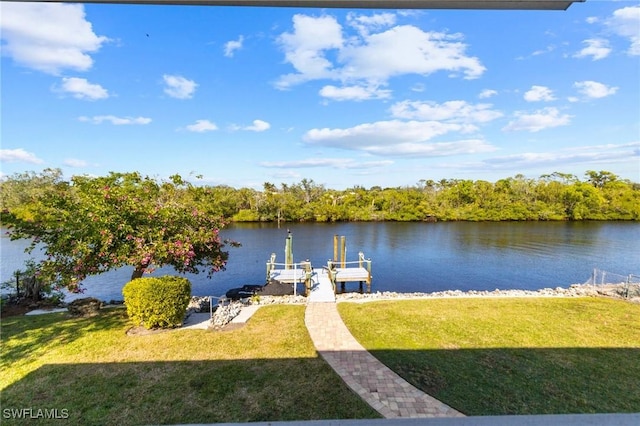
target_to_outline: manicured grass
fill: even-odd
[[[178,330],[143,336],[129,336],[125,334],[130,325],[123,309],[105,309],[99,317],[80,319],[69,318],[65,313],[3,318],[0,386],[3,424],[12,422],[5,417],[6,409],[31,409],[34,416],[38,410],[68,410],[68,419],[59,420],[60,424],[94,425],[116,425],[198,423],[347,418],[377,418],[378,414],[353,393],[323,360],[318,357],[304,325],[304,306],[269,306],[261,308],[243,328],[226,332],[213,332],[202,330]]]
[[[640,412],[640,305],[601,298],[581,298],[461,299],[457,298],[363,303],[340,303],[339,310],[350,331],[371,353],[415,386],[468,415],[622,412]]]

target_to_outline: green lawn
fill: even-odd
[[[60,424],[95,425],[119,425],[353,418],[374,418],[379,416],[346,387],[339,377],[317,356],[304,325],[304,306],[276,305],[261,308],[245,327],[232,331],[177,330],[144,336],[126,336],[130,324],[123,309],[108,309],[96,318],[69,318],[66,313],[2,318],[2,349],[0,363],[0,393],[3,424],[11,424],[5,410],[58,410],[58,414],[68,413],[69,419],[58,420]],[[640,412],[640,305],[600,298],[457,299],[339,303],[339,310],[353,334],[372,353],[412,383],[467,415],[554,413]]]
[[[108,309],[98,317],[82,319],[69,318],[65,313],[3,318],[0,387],[3,425],[9,423],[6,410],[32,409],[32,415],[38,415],[38,410],[57,410],[60,417],[67,411],[69,418],[58,420],[60,424],[93,425],[118,425],[196,423],[347,418],[377,418],[378,414],[353,393],[323,360],[318,357],[304,325],[304,306],[270,306],[261,308],[243,328],[227,332],[213,332],[202,330],[178,330],[143,336],[128,336],[125,331],[131,326],[123,309]]]
[[[352,334],[375,356],[411,383],[467,415],[622,412],[640,412],[640,305],[602,298],[574,298],[466,299],[458,298],[339,304],[339,311]]]

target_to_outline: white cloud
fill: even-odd
[[[261,120],[254,120],[252,125],[250,126],[245,127],[244,130],[259,132],[265,131],[269,129],[271,127],[269,123],[265,121]]]
[[[553,52],[558,47],[555,45],[551,44],[542,49],[539,49],[534,51],[528,56],[520,56],[515,59],[517,60],[523,60],[527,59],[531,57],[539,56]]]
[[[461,34],[450,34],[434,32],[425,32],[414,26],[405,25],[394,27],[383,32],[369,35],[357,43],[350,43],[340,50],[339,55],[340,61],[345,64],[341,71],[341,77],[349,79],[363,79],[373,82],[386,82],[389,78],[400,75],[409,74],[429,75],[438,71],[446,71],[464,74],[465,78],[470,79],[479,77],[485,70],[478,58],[465,56],[466,45],[461,42],[462,38]]]
[[[445,123],[434,121],[409,121],[392,120],[361,124],[350,128],[338,129],[311,129],[304,135],[303,139],[307,144],[362,151],[370,154],[388,156],[436,156],[485,152],[491,151],[495,148],[479,139],[465,140],[450,142],[429,142],[433,138],[453,132],[459,132],[463,133],[475,130],[475,126],[456,123]]]
[[[79,121],[92,123],[93,124],[101,124],[104,122],[108,122],[114,125],[145,125],[151,123],[152,119],[144,117],[119,117],[111,115],[105,115],[101,116],[96,116],[90,117],[82,116],[78,118]]]
[[[109,97],[108,91],[98,84],[94,84],[83,78],[72,77],[66,78],[62,78],[62,83],[60,87],[55,89],[58,91],[71,94],[75,98],[85,100],[94,100],[105,99]]]
[[[486,99],[497,95],[499,93],[495,90],[491,89],[486,89],[484,90],[477,96],[481,99]]]
[[[548,101],[552,101],[556,99],[553,94],[553,91],[547,87],[534,85],[524,95],[524,99],[529,102]]]
[[[546,48],[534,51],[531,55],[534,56],[538,56],[552,52],[556,49],[556,46],[554,45],[550,45],[546,47]]]
[[[481,139],[470,139],[466,140],[459,140],[451,142],[413,143],[410,142],[398,144],[394,146],[373,146],[366,150],[369,153],[383,156],[410,157],[433,157],[476,154],[496,151],[495,147],[487,143]]]
[[[483,163],[497,168],[525,168],[541,166],[550,166],[563,164],[586,163],[600,163],[617,160],[623,160],[640,156],[639,150],[640,146],[640,141],[626,144],[610,144],[590,146],[576,147],[547,152],[531,152],[491,158],[484,160]]]
[[[364,148],[377,145],[394,145],[405,142],[422,142],[447,133],[462,130],[462,125],[453,123],[442,123],[434,121],[427,122],[419,121],[411,121],[392,120],[361,124],[350,128],[336,129],[325,128],[319,129],[312,129],[305,133],[304,140],[308,143],[349,149]]]
[[[349,25],[353,27],[362,35],[368,35],[371,31],[378,30],[392,26],[396,23],[396,15],[392,13],[378,13],[371,15],[362,15],[352,12],[347,15],[347,21]]]
[[[508,131],[518,131],[522,130],[532,132],[537,132],[545,129],[567,125],[570,124],[571,116],[566,114],[561,114],[558,108],[548,107],[541,110],[536,111],[532,113],[528,113],[521,111],[515,113],[516,119],[510,122],[501,130]]]
[[[300,173],[290,170],[282,170],[272,174],[271,175],[272,178],[280,180],[299,180],[303,177]],[[255,185],[256,188],[260,188],[263,184],[261,183]]]
[[[0,161],[10,163],[18,162],[22,162],[34,164],[41,164],[45,162],[36,156],[36,155],[21,148],[17,149],[0,149]]]
[[[64,165],[75,168],[82,168],[87,167],[88,163],[87,162],[83,160],[70,158],[71,159],[68,159],[64,160]]]
[[[343,46],[342,29],[334,17],[324,16],[317,18],[299,14],[293,16],[293,33],[284,33],[279,36],[278,41],[285,53],[285,60],[295,68],[298,73],[281,76],[276,85],[280,88],[286,88],[292,85],[309,80],[332,77],[332,64],[325,56],[325,51],[331,49],[339,49]]]
[[[4,42],[2,46],[3,54],[9,56],[20,65],[50,74],[57,75],[63,70],[87,71],[93,66],[93,60],[90,55],[98,51],[105,42],[109,41],[108,37],[95,35],[92,25],[86,18],[83,5],[77,4],[35,3],[24,3],[2,2],[2,12],[0,16],[1,36]]]
[[[616,93],[619,87],[610,87],[602,83],[597,82],[593,81],[582,81],[580,82],[575,82],[574,87],[583,95],[588,98],[603,98],[612,95]]]
[[[470,104],[465,101],[448,101],[441,104],[428,101],[406,101],[406,100],[394,104],[391,108],[391,112],[394,117],[408,119],[445,121],[457,123],[483,123],[491,121],[503,116],[501,112],[491,109],[492,104]]]
[[[293,161],[269,162],[264,162],[260,163],[261,166],[267,168],[314,168],[327,167],[337,169],[366,169],[383,167],[393,164],[394,162],[390,160],[374,161],[357,161],[353,159],[339,158],[312,158],[303,160]]]
[[[260,132],[268,130],[272,126],[268,122],[261,120],[257,119],[252,122],[252,125],[247,126],[231,125],[229,129],[233,131],[242,130],[249,131]]]
[[[227,57],[233,57],[235,51],[241,49],[243,46],[244,37],[242,35],[236,40],[228,41],[224,46],[224,56]]]
[[[512,170],[513,172],[522,173],[526,170],[544,170],[543,174],[556,170],[565,170],[577,167],[582,169],[596,167],[600,170],[608,164],[618,166],[624,163],[636,163],[640,158],[640,142],[633,142],[624,144],[613,144],[573,147],[544,152],[528,152],[487,158],[479,161],[451,163],[439,163],[433,167],[452,169],[463,169],[468,171],[479,172]]]
[[[214,131],[218,129],[216,124],[208,120],[200,119],[202,120],[198,120],[193,124],[186,126],[186,130],[193,132],[198,132],[200,133],[210,131]]]
[[[195,90],[198,85],[194,81],[190,80],[178,75],[168,75],[164,74],[163,77],[164,82],[166,85],[164,92],[168,95],[174,98],[181,99],[187,99],[192,98],[193,94]]]
[[[609,46],[609,41],[604,39],[588,39],[583,41],[583,44],[587,44],[584,48],[574,55],[574,57],[580,58],[587,57],[591,57],[593,61],[600,60],[606,58],[610,54],[612,50]]]
[[[381,89],[377,87],[349,86],[343,87],[338,87],[331,85],[326,85],[318,92],[322,97],[337,101],[345,101],[350,100],[359,101],[373,99],[386,99],[391,97],[391,90]]]
[[[477,58],[466,55],[467,44],[462,43],[462,35],[439,32],[426,32],[412,25],[400,25],[381,30],[379,29],[393,24],[392,15],[384,14],[363,17],[351,13],[348,18],[350,24],[358,27],[359,33],[352,36],[344,35],[345,31],[335,18],[329,16],[315,17],[297,14],[293,19],[294,28],[292,33],[283,33],[278,40],[285,54],[285,61],[291,64],[297,72],[281,76],[276,83],[277,87],[283,89],[308,81],[322,79],[339,80],[347,87],[364,87],[384,85],[391,77],[409,74],[427,75],[440,71],[447,71],[452,74],[459,74],[468,79],[478,78],[486,69]]]
[[[631,6],[616,10],[611,17],[606,22],[606,24],[613,32],[622,37],[628,38],[630,43],[628,54],[634,56],[640,55],[640,6]]]
[[[599,22],[599,18],[597,17],[588,17],[584,20],[589,24],[593,24]]]

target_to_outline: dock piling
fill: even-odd
[[[292,236],[291,232],[288,232],[288,235],[285,241],[285,269],[291,269],[293,264],[293,253],[292,240]]]

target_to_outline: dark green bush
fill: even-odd
[[[182,325],[191,296],[191,283],[187,278],[175,276],[164,276],[162,277],[148,277],[135,279],[126,284],[123,289],[124,302],[127,308],[127,314],[136,324],[141,325],[148,329],[155,328],[169,328],[178,327]]]

